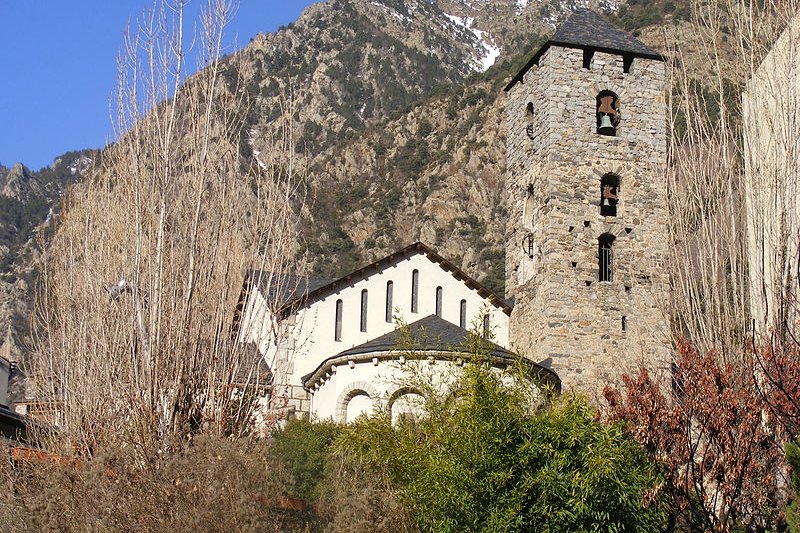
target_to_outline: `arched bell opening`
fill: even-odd
[[[601,216],[618,216],[618,208],[620,189],[620,177],[613,174],[606,174],[601,178],[600,187],[600,212]]]
[[[599,93],[596,98],[596,132],[601,135],[610,136],[616,136],[620,118],[620,114],[619,97],[613,91],[604,90]]]

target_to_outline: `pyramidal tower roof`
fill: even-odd
[[[558,28],[552,38],[545,43],[525,66],[511,81],[506,87],[507,91],[523,78],[524,74],[534,65],[547,50],[551,46],[586,49],[603,52],[657,60],[663,60],[662,56],[657,52],[646,46],[632,35],[614,26],[592,10],[581,8],[574,11],[572,15]]]

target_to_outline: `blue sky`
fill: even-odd
[[[0,164],[9,166],[18,161],[35,170],[50,164],[55,157],[69,150],[102,147],[110,139],[112,130],[109,115],[109,100],[116,82],[116,59],[126,25],[153,4],[152,0],[0,0]],[[239,0],[238,12],[227,34],[228,52],[240,48],[259,32],[271,32],[297,18],[303,9],[315,0]],[[195,12],[207,0],[190,0],[190,11]],[[194,63],[188,60],[187,66],[192,67]]]

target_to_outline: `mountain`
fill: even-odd
[[[334,0],[309,7],[296,22],[272,34],[258,34],[222,72],[230,92],[242,87],[249,103],[246,132],[239,146],[243,157],[256,157],[269,148],[279,117],[292,115],[299,131],[295,149],[308,160],[311,178],[312,208],[308,211],[306,223],[310,262],[316,275],[334,276],[415,240],[426,241],[502,293],[504,212],[502,195],[504,146],[499,98],[502,86],[535,47],[578,2],[501,0]],[[616,9],[615,0],[591,4],[602,10]]]
[[[97,155],[92,151],[85,150],[67,153],[55,159],[54,164],[34,172],[18,162],[10,168],[0,165],[0,354],[13,359],[20,359],[22,354],[20,350],[29,344],[32,292],[35,275],[34,261],[41,249],[41,240],[37,237],[45,233],[54,214],[58,212],[60,199],[67,187],[81,178]]]
[[[298,151],[317,154],[396,112],[403,110],[438,87],[461,83],[471,73],[485,71],[500,57],[514,56],[525,50],[569,11],[569,4],[539,3],[509,0],[436,0],[332,0],[308,7],[296,22],[272,34],[258,34],[237,56],[237,67],[231,61],[222,73],[230,90],[244,89],[249,103],[247,119],[250,135],[248,145],[255,151],[266,149],[271,130],[270,125],[282,114],[292,113],[300,127]],[[615,0],[603,0],[599,8],[613,8]],[[243,155],[250,155],[250,150],[243,145]]]
[[[299,131],[293,148],[309,170],[309,206],[303,213],[308,262],[317,276],[336,276],[418,239],[430,244],[474,277],[503,293],[505,210],[503,195],[505,142],[502,124],[503,86],[558,23],[580,4],[606,12],[631,31],[669,19],[677,21],[683,4],[669,0],[636,1],[618,7],[617,0],[332,0],[307,7],[298,20],[274,33],[255,35],[248,45],[222,64],[221,75],[228,91],[245,95],[246,126],[239,144],[243,162],[269,150],[269,140],[282,116],[291,116]],[[37,173],[18,165],[0,168],[0,346],[26,346],[34,272],[32,264],[40,249],[38,236],[44,234],[66,186],[79,179],[101,154],[87,151],[67,153]],[[659,49],[659,31],[641,37]]]

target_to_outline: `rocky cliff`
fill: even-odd
[[[60,199],[68,186],[78,180],[90,165],[95,154],[90,151],[68,152],[55,160],[53,164],[38,171],[33,171],[18,163],[9,168],[0,165],[0,355],[15,360],[21,359],[26,347],[30,344],[29,336],[35,273],[35,263],[53,217],[58,212]]]
[[[316,275],[336,276],[415,240],[423,240],[495,290],[503,293],[503,239],[506,211],[502,195],[505,159],[502,117],[503,86],[550,31],[579,3],[572,0],[334,0],[309,6],[297,21],[274,33],[257,35],[223,67],[222,74],[228,89],[246,95],[246,127],[239,144],[243,162],[270,148],[269,139],[281,117],[290,114],[299,131],[293,148],[309,167],[310,202],[304,218],[306,253]],[[64,189],[100,155],[73,151],[56,160],[52,166],[35,173],[20,165],[0,170],[0,346],[25,346],[30,313],[32,262],[39,250],[36,237],[44,234]],[[617,0],[592,0],[587,4],[596,9],[616,12],[616,21],[631,30],[670,18],[676,4],[668,1],[627,4],[617,10]],[[642,38],[659,48],[660,33],[654,32]]]

